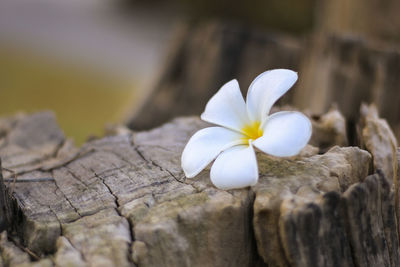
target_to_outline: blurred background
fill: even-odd
[[[281,100],[279,104],[289,104],[318,116],[336,104],[348,120],[349,128],[356,123],[361,102],[375,102],[382,116],[389,120],[397,135],[400,136],[400,49],[400,2],[396,0],[253,0],[246,1],[135,0],[0,0],[0,117],[18,112],[30,112],[47,109],[53,110],[66,134],[81,145],[89,136],[102,136],[105,124],[124,123],[133,129],[142,130],[156,126],[176,116],[200,114],[209,98],[226,82],[234,78],[238,79],[244,94],[253,78],[267,69],[289,68],[299,72],[299,81],[293,91]]]

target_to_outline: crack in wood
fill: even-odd
[[[117,195],[113,192],[109,185],[105,182],[105,178],[101,177],[101,175],[99,175],[93,170],[91,171],[94,173],[95,177],[99,178],[100,180],[103,184],[108,190],[108,192],[114,197],[116,208],[115,206],[115,210],[120,217],[125,219],[128,223],[129,232],[130,236],[130,242],[128,242],[129,248],[128,255],[127,253],[127,258],[129,262],[133,263],[132,254],[132,246],[135,239],[132,221],[128,218],[124,217],[119,209],[120,208],[119,199]]]
[[[32,232],[26,231],[27,248],[35,247],[34,251],[44,252],[42,260],[50,258],[56,266],[71,253],[85,262],[91,264],[100,258],[119,265],[162,266],[227,266],[250,266],[279,263],[283,266],[302,266],[311,259],[324,260],[334,263],[342,249],[350,251],[345,266],[353,266],[358,249],[348,240],[359,232],[355,226],[345,229],[355,211],[348,210],[343,216],[339,214],[345,203],[341,196],[348,187],[365,178],[369,171],[370,157],[368,153],[357,148],[335,148],[320,156],[309,156],[285,160],[264,158],[260,165],[261,176],[258,184],[250,189],[223,191],[217,189],[210,184],[208,175],[204,172],[191,184],[177,177],[179,170],[178,158],[186,136],[195,130],[193,125],[199,125],[198,120],[184,118],[140,136],[140,144],[133,144],[133,135],[115,136],[94,141],[83,149],[91,152],[51,169],[54,182],[32,183],[20,183],[16,188],[17,205],[22,216],[26,216],[26,227],[32,227]],[[381,242],[393,248],[391,215],[390,196],[384,198],[387,188],[383,186],[374,188],[370,182],[369,197],[359,198],[348,206],[359,202],[364,215],[380,214],[381,219],[369,222],[369,226],[358,225],[375,231],[383,225],[389,226],[379,235],[374,235],[367,240],[376,246]],[[162,149],[162,144],[174,143],[176,131],[185,133],[177,139],[176,149]],[[46,178],[43,168],[35,165],[35,175]],[[385,252],[388,262],[395,263],[393,251]],[[277,249],[284,253],[282,258],[268,253]],[[286,196],[298,200],[297,202],[283,204]],[[375,205],[372,209],[363,200],[368,200]],[[292,234],[285,225],[291,227],[297,234]],[[24,179],[31,179],[28,170]],[[277,234],[277,239],[270,235],[271,231]],[[342,227],[339,220],[347,221]],[[269,209],[276,213],[264,213]],[[178,127],[187,127],[181,132]],[[326,192],[337,192],[327,196]],[[314,187],[318,183],[318,192]],[[57,238],[61,241],[55,245]],[[296,254],[294,250],[303,251]]]
[[[177,178],[172,172],[168,170],[163,168],[163,167],[156,163],[152,160],[151,159],[147,159],[144,155],[140,150],[139,146],[135,146],[133,147],[138,154],[144,161],[149,163],[158,168],[162,171],[164,171],[166,172],[178,182],[186,185],[190,185],[186,183]]]
[[[10,182],[21,183],[38,182],[44,182],[55,181],[53,177],[40,177],[36,178],[26,178],[22,179],[6,178],[5,177],[4,182]]]
[[[80,216],[78,217],[82,217],[82,216],[79,211],[72,203],[65,193],[63,191],[58,185],[56,180],[55,179],[56,191],[62,192],[61,193],[64,198],[75,212],[76,213]]]

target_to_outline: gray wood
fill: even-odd
[[[3,177],[2,172],[2,166],[1,157],[0,160],[0,232],[7,230],[11,230],[13,226],[15,207],[13,204],[12,190],[9,189],[11,188],[7,188],[5,180]],[[14,183],[14,178],[9,178],[8,185],[11,186],[13,181]]]
[[[346,34],[355,33],[360,36],[366,37],[377,42],[383,42],[397,44],[400,40],[400,20],[398,16],[398,11],[400,7],[399,1],[395,0],[385,0],[384,2],[379,0],[327,0],[323,1],[319,1],[316,10],[316,15],[314,23],[317,32],[324,33]]]
[[[47,112],[0,119],[0,129],[5,129],[1,138],[0,157],[4,158],[4,167],[18,172],[17,182],[13,188],[13,230],[8,230],[8,237],[3,233],[0,245],[0,258],[4,265],[19,266],[108,266],[371,266],[397,266],[399,262],[399,241],[396,215],[398,211],[395,193],[398,187],[386,177],[386,171],[373,159],[383,158],[382,150],[373,149],[378,139],[390,149],[387,134],[375,139],[374,131],[364,137],[364,142],[374,144],[366,147],[371,152],[355,147],[333,147],[323,154],[318,154],[319,149],[308,145],[299,156],[288,158],[276,158],[258,153],[260,179],[256,186],[239,190],[219,191],[209,181],[209,167],[193,179],[185,179],[180,166],[180,158],[183,147],[194,132],[208,125],[193,117],[179,118],[158,128],[141,132],[133,132],[117,127],[110,136],[88,142],[78,149],[72,146],[59,129],[52,114]],[[331,144],[343,140],[339,134],[322,135]],[[344,117],[327,115],[326,119],[342,121]],[[326,133],[335,128],[329,122],[326,129],[320,125]],[[372,113],[367,113],[371,121],[380,119]],[[12,174],[3,170],[4,176],[8,179]],[[32,255],[38,256],[40,260],[35,262]],[[385,127],[378,123],[376,127]],[[314,138],[316,144],[321,142]]]
[[[300,76],[298,87],[294,93],[292,104],[300,108],[308,109],[315,114],[321,114],[327,111],[332,104],[336,104],[347,120],[355,124],[359,118],[359,107],[363,102],[376,104],[379,112],[391,125],[397,137],[400,137],[400,106],[395,104],[400,101],[400,94],[398,88],[399,81],[400,55],[399,50],[382,45],[373,44],[367,39],[363,39],[350,35],[335,35],[323,34],[313,36],[309,49],[305,50],[299,72]]]
[[[9,224],[8,220],[6,216],[6,209],[7,195],[6,189],[3,178],[2,174],[1,161],[0,159],[0,231],[6,230]]]
[[[248,86],[256,76],[268,69],[281,68],[297,69],[300,61],[301,41],[282,35],[264,32],[237,24],[220,21],[204,22],[190,25],[181,31],[170,49],[169,57],[163,65],[163,69],[151,94],[128,122],[129,127],[136,130],[150,129],[168,121],[177,116],[190,115],[198,115],[203,111],[207,102],[218,90],[224,84],[233,79],[238,79],[243,93],[246,95]],[[288,103],[291,97],[289,93],[282,101]]]

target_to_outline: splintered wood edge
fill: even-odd
[[[270,260],[258,246],[258,256],[251,240],[260,238],[264,233],[256,224],[257,215],[252,212],[254,199],[263,196],[264,189],[262,182],[252,190],[235,190],[228,192],[217,190],[210,185],[207,170],[194,180],[185,180],[176,164],[177,151],[174,142],[180,142],[180,147],[200,127],[205,126],[195,118],[183,118],[148,132],[112,136],[87,143],[80,149],[86,153],[72,151],[58,158],[57,153],[62,146],[58,145],[51,159],[47,157],[42,158],[43,166],[51,166],[45,163],[51,160],[54,169],[40,167],[34,170],[22,166],[18,179],[25,180],[49,176],[56,180],[33,183],[18,183],[14,195],[19,199],[24,193],[23,187],[29,192],[26,205],[34,195],[39,203],[50,187],[54,195],[47,210],[39,204],[34,211],[25,210],[20,199],[16,202],[23,216],[15,218],[19,226],[24,225],[25,229],[20,235],[25,245],[35,252],[55,253],[55,258],[50,258],[53,263],[62,265],[65,255],[73,255],[72,262],[89,262],[94,264],[100,260],[97,255],[103,250],[103,257],[121,265],[137,263],[144,266],[157,263],[184,264],[190,257],[197,258],[189,250],[187,256],[177,260],[173,252],[170,257],[160,259],[148,245],[167,245],[169,241],[152,241],[157,224],[154,220],[163,220],[157,217],[167,211],[165,235],[179,225],[187,225],[184,235],[170,236],[171,241],[184,239],[195,244],[203,239],[191,236],[196,229],[204,229],[205,233],[218,237],[208,244],[219,256],[215,257],[210,254],[208,259],[202,259],[204,264],[218,264],[219,258],[225,260],[233,257],[225,251],[217,239],[230,240],[230,245],[244,243],[245,247],[237,247],[242,254],[250,254],[236,262],[237,266],[251,265],[261,257]],[[393,200],[390,196],[383,201],[389,187],[382,184],[384,175],[376,175],[363,181],[363,176],[343,194],[331,192],[314,194],[311,200],[287,206],[283,215],[279,210],[283,207],[278,204],[276,227],[279,234],[276,247],[283,252],[282,264],[306,266],[316,257],[306,253],[318,243],[323,253],[317,257],[317,262],[328,260],[332,262],[338,259],[329,250],[334,248],[328,245],[331,229],[337,229],[337,237],[344,237],[347,241],[343,244],[337,243],[337,249],[355,245],[354,233],[362,234],[368,225],[360,225],[351,220],[353,204],[362,203],[364,199],[353,194],[366,187],[375,190],[371,200],[382,204],[382,213],[376,209],[369,211],[365,208],[366,216],[372,216],[376,213],[381,214],[382,220],[373,225],[374,229],[385,228],[385,235],[367,242],[387,241],[390,247],[377,257],[365,255],[359,250],[359,255],[344,256],[349,267],[354,261],[362,262],[364,258],[368,262],[379,263],[383,262],[400,263],[394,253],[398,248],[397,225],[395,228],[390,216],[383,218],[383,210],[387,210],[389,215],[399,211],[393,207]],[[326,215],[313,217],[314,223],[323,223],[324,228],[314,229],[322,234],[317,243],[302,242],[290,233],[306,230],[307,225],[303,225],[303,219],[315,212]],[[141,182],[146,175],[162,177],[142,187],[144,193],[140,195],[136,189],[129,190],[129,179],[136,179]],[[83,201],[72,196],[79,186],[86,190],[96,201]],[[246,216],[245,223],[234,226],[239,228],[220,227],[224,221],[228,222],[236,216]],[[226,235],[232,231],[249,235],[250,239],[227,239]],[[341,214],[335,219],[342,222],[343,227],[336,228],[328,227],[334,213]],[[294,255],[289,240],[297,240],[302,247],[299,255]],[[97,246],[86,242],[84,236],[94,238],[106,238]],[[119,253],[111,253],[106,246],[118,247]],[[41,244],[36,242],[47,239],[53,240],[48,244]],[[376,182],[376,187],[367,187],[371,179]],[[197,252],[202,255],[208,255],[209,249]],[[196,213],[184,215],[191,209],[201,213]],[[189,226],[195,222],[201,222],[196,228]],[[57,140],[56,144],[64,144],[66,139]],[[296,200],[304,198],[303,189],[302,196],[294,196]],[[134,166],[134,170],[127,169],[124,165]],[[38,164],[37,160],[32,160],[28,164]],[[38,159],[35,154],[28,159]],[[200,216],[194,221],[192,216]],[[251,235],[255,229],[255,238]],[[365,253],[371,248],[365,247]],[[93,254],[93,248],[99,251]],[[26,231],[35,229],[33,233]],[[176,134],[178,129],[181,135]],[[355,199],[348,198],[354,195]]]

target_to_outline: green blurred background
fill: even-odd
[[[12,115],[18,112],[32,112],[42,110],[53,110],[66,135],[73,138],[78,145],[82,144],[89,136],[102,136],[106,124],[121,123],[134,110],[136,105],[145,95],[161,68],[165,51],[173,32],[175,21],[174,12],[162,14],[160,9],[153,10],[151,5],[132,9],[121,2],[99,1],[88,1],[84,3],[40,0],[30,1],[19,0],[15,1],[0,1],[0,116]]]
[[[77,144],[81,144],[90,135],[102,135],[104,123],[116,123],[121,121],[128,108],[134,104],[136,90],[134,82],[108,77],[103,73],[85,68],[81,68],[74,66],[69,66],[63,62],[30,53],[26,51],[9,47],[0,47],[0,74],[1,84],[0,97],[1,101],[0,110],[0,115],[11,115],[19,111],[32,112],[43,110],[52,110],[56,113],[59,122],[66,135],[74,138]]]
[[[398,2],[391,0],[384,4],[376,0],[368,0],[368,6],[362,0],[270,0],[230,1],[154,0],[150,1],[128,0],[111,1],[107,0],[67,1],[35,0],[1,0],[0,5],[0,116],[13,114],[20,111],[27,112],[49,109],[55,112],[61,126],[69,137],[74,138],[77,144],[81,144],[91,135],[102,135],[104,127],[107,123],[121,123],[138,109],[156,82],[165,64],[168,49],[180,24],[212,19],[219,19],[274,32],[283,32],[302,38],[318,32],[336,32],[366,35],[370,38],[399,40]]]

